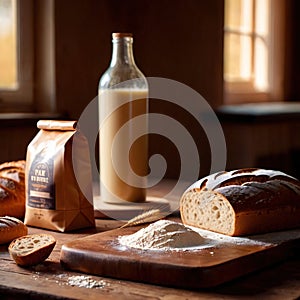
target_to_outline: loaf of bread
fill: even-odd
[[[33,235],[28,235],[18,238],[11,242],[8,249],[11,256],[18,265],[23,266],[28,266],[35,265],[42,262],[49,257],[56,243],[55,239],[52,235],[48,234],[31,234]]]
[[[0,217],[0,244],[3,244],[8,243],[17,238],[22,236],[27,235],[28,231],[27,227],[23,222],[18,219],[13,217],[6,216],[4,217]]]
[[[7,215],[19,218],[23,218],[25,214],[25,160],[17,161],[7,162],[0,165],[0,216],[5,216]]]
[[[264,233],[300,227],[300,181],[282,172],[277,171],[251,168],[252,169],[242,169],[229,172],[221,172],[210,175],[198,181],[185,191],[180,200],[180,210],[182,222],[185,224],[220,233],[232,236],[238,236]]]

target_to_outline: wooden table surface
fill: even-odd
[[[143,299],[147,300],[154,299],[174,300],[178,299],[247,299],[255,297],[262,299],[295,299],[300,297],[300,255],[294,254],[290,259],[260,271],[248,275],[233,281],[211,289],[199,290],[185,290],[145,284],[95,276],[73,272],[63,269],[60,263],[60,252],[62,244],[80,237],[95,233],[101,232],[118,227],[122,224],[122,222],[108,219],[96,219],[96,228],[69,233],[49,232],[57,239],[57,243],[49,258],[43,263],[33,267],[27,268],[22,268],[16,265],[11,259],[7,250],[7,245],[0,245],[0,299],[133,299]],[[70,280],[76,276],[81,275],[87,276],[99,283],[97,287],[92,288],[72,286]],[[50,231],[29,227],[29,234]]]

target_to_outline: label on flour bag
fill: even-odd
[[[28,202],[27,204],[31,207],[45,209],[55,209],[55,187],[53,173],[53,168],[54,162],[53,158],[46,158],[39,155],[34,160],[29,171],[28,178]]]

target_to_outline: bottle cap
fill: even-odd
[[[116,38],[131,37],[133,37],[133,34],[131,33],[112,33],[112,37],[113,39]]]

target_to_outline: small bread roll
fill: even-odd
[[[18,265],[23,266],[28,266],[35,265],[42,262],[48,258],[52,251],[56,243],[55,239],[52,235],[46,234],[31,234],[33,235],[28,235],[18,238],[11,242],[8,249],[11,256]]]
[[[3,244],[8,243],[17,238],[28,234],[28,230],[26,225],[23,222],[16,218],[8,216],[4,216],[6,217],[0,217],[0,244]]]

